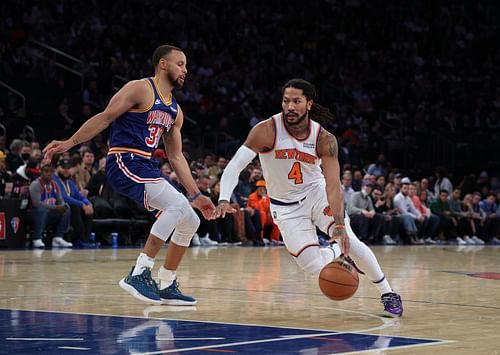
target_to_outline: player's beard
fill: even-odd
[[[304,115],[300,116],[298,120],[294,122],[287,121],[289,120],[287,119],[286,121],[287,125],[292,126],[296,126],[300,124],[306,120],[308,116],[308,112],[307,111]],[[287,116],[283,111],[283,115],[287,118]]]
[[[176,79],[171,72],[167,72],[167,78],[171,85],[175,88],[182,88],[183,84],[184,83],[180,81],[180,76]]]

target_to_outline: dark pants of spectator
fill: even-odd
[[[429,238],[429,237],[433,239],[437,236],[439,228],[440,220],[438,216],[434,214],[431,214],[430,217],[426,217],[422,223],[418,226],[419,233],[418,234],[419,238],[423,238],[424,239]]]
[[[43,233],[48,225],[54,225],[55,227],[54,237],[62,237],[68,232],[70,220],[70,209],[66,209],[63,214],[55,210],[50,210],[44,207],[39,207],[37,208],[33,208],[30,212],[28,218],[32,224],[33,228],[33,233],[32,240],[41,239]]]
[[[234,216],[231,214],[227,214],[224,218],[217,219],[217,241],[222,243],[226,242],[231,243],[239,241],[234,232]]]
[[[260,212],[256,208],[252,216],[249,211],[245,210],[245,232],[247,239],[252,240],[256,244],[260,244],[262,241],[261,234],[263,226],[262,225]]]
[[[460,237],[468,236],[472,236],[475,235],[474,230],[473,232],[472,226],[469,219],[467,218],[458,218],[457,229],[457,235]]]
[[[381,235],[390,235],[392,239],[397,238],[396,236],[399,234],[400,223],[401,223],[399,216],[384,216],[383,223],[381,230]]]
[[[76,205],[70,205],[71,211],[71,224],[73,228],[73,237],[72,242],[79,241],[86,243],[90,242],[89,237],[90,233],[91,233],[93,217],[90,215],[86,215],[82,209],[82,208]]]
[[[446,239],[448,240],[452,239],[456,237],[456,231],[455,226],[451,217],[443,216],[439,216],[440,222],[439,227],[439,231],[443,233]]]
[[[485,223],[484,221],[483,234],[484,238],[488,241],[497,236],[499,227],[499,222],[498,218],[486,218]]]
[[[361,240],[366,241],[373,242],[377,242],[380,234],[380,231],[384,221],[384,217],[380,214],[375,214],[373,218],[368,218],[361,214],[357,215],[350,216],[351,222],[351,226],[353,230],[357,231],[357,235]]]

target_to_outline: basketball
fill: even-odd
[[[344,261],[333,261],[325,266],[321,271],[319,277],[319,286],[324,295],[333,300],[337,300],[338,301],[347,299],[353,296],[357,289],[359,284],[359,279],[358,274],[354,268],[351,265]]]

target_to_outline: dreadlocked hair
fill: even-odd
[[[330,112],[330,109],[319,104],[315,102],[317,97],[317,90],[313,84],[303,79],[295,78],[288,81],[282,88],[282,96],[286,88],[293,88],[301,90],[308,101],[313,100],[313,103],[310,110],[310,118],[311,118],[323,125],[325,125],[332,122],[335,118],[334,114]]]

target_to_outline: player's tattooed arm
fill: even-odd
[[[329,132],[326,132],[328,146],[328,150],[329,154],[333,157],[337,157],[338,155],[338,144],[336,139],[334,135]]]

